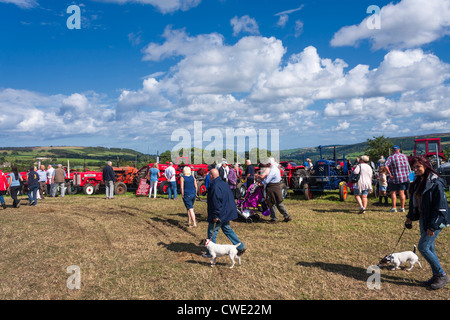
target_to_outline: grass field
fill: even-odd
[[[204,250],[196,245],[206,234],[206,203],[198,201],[195,206],[199,227],[195,229],[186,227],[187,218],[182,200],[138,198],[129,193],[112,200],[105,200],[102,195],[91,196],[79,195],[62,198],[48,198],[39,202],[37,207],[29,207],[24,197],[20,209],[9,208],[0,212],[0,299],[164,299],[179,300],[236,299],[240,300],[363,299],[387,299],[398,300],[421,299],[446,300],[450,298],[450,285],[438,291],[432,291],[420,285],[420,281],[427,280],[431,275],[430,267],[419,253],[424,269],[415,268],[410,272],[381,270],[381,290],[369,290],[366,282],[370,275],[366,271],[369,266],[377,264],[380,258],[392,250],[403,229],[404,214],[387,213],[388,207],[379,207],[372,204],[366,214],[358,216],[356,203],[352,196],[344,204],[336,200],[336,192],[305,202],[302,197],[286,199],[286,206],[293,218],[293,222],[276,224],[232,222],[232,227],[249,250],[242,256],[242,265],[229,270],[230,262],[227,257],[219,258],[216,268],[209,267],[209,261],[199,256]],[[437,239],[436,248],[444,269],[450,270],[450,231],[445,229]],[[419,238],[418,223],[414,228],[406,231],[396,251],[411,250]],[[81,271],[81,290],[70,290],[65,286],[69,275],[66,270],[71,265],[79,266]],[[230,243],[220,231],[217,243]],[[7,203],[11,206],[11,199],[7,197]]]

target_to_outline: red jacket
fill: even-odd
[[[5,174],[4,175],[2,171],[0,171],[0,191],[6,191],[8,186],[7,182],[7,178]]]

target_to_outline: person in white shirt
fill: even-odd
[[[53,189],[54,185],[53,180],[53,173],[55,169],[51,166],[53,165],[48,165],[47,174],[48,181],[50,186],[50,193],[49,193],[52,198],[53,196]]]
[[[361,173],[358,182],[354,186],[354,194],[357,202],[360,207],[359,213],[361,214],[365,213],[367,207],[368,201],[368,194],[372,192],[372,185],[373,171],[371,166],[367,163],[370,161],[368,156],[365,155],[360,158],[360,163],[355,167],[354,172],[356,174]]]
[[[164,174],[166,178],[169,183],[168,190],[168,198],[171,199],[177,199],[177,190],[176,173],[175,169],[173,166],[173,162],[169,162],[169,167],[165,170]]]

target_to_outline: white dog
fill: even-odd
[[[409,261],[410,265],[410,268],[406,270],[408,271],[412,270],[412,269],[416,263],[422,268],[421,264],[417,255],[415,254],[416,250],[416,245],[414,245],[414,251],[407,251],[398,253],[394,253],[386,256],[382,259],[380,261],[378,265],[378,267],[380,267],[385,264],[393,264],[393,268],[391,268],[391,270],[395,270],[400,269],[400,265],[405,263]]]
[[[216,258],[222,256],[227,255],[231,258],[232,264],[230,268],[233,268],[235,264],[235,259],[237,256],[239,263],[240,266],[241,264],[241,259],[239,255],[238,257],[238,252],[237,248],[241,243],[234,245],[224,245],[216,244],[209,239],[202,239],[199,245],[207,248],[211,256],[210,263],[211,261],[211,267],[215,267],[214,266],[216,262]]]

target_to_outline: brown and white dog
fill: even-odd
[[[412,269],[416,263],[422,268],[421,264],[418,257],[415,253],[416,249],[416,245],[414,245],[414,251],[407,251],[398,253],[394,253],[386,256],[378,262],[378,267],[380,267],[386,264],[391,264],[394,266],[389,270],[395,270],[400,269],[400,265],[405,263],[409,261],[410,265],[410,268],[406,270],[408,271],[412,270]]]
[[[235,264],[235,258],[238,258],[239,265],[241,265],[241,259],[239,255],[238,257],[238,252],[237,248],[241,243],[234,245],[224,245],[216,244],[209,239],[202,239],[198,246],[203,246],[207,248],[211,256],[210,263],[213,268],[216,263],[216,258],[227,255],[229,256],[232,262],[231,268],[233,268]]]

